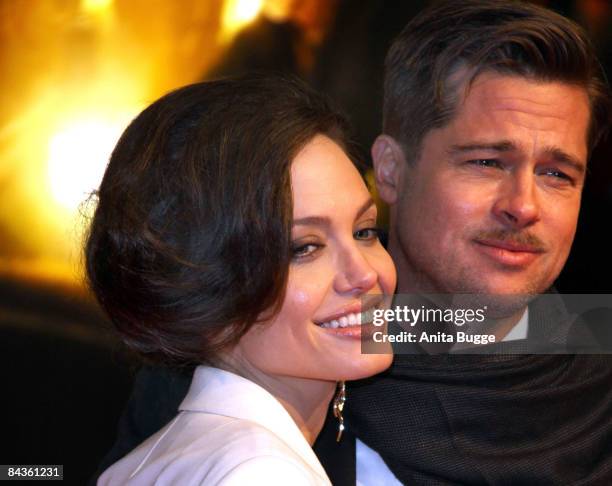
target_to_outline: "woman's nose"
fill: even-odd
[[[358,294],[367,292],[374,286],[378,280],[378,274],[367,258],[362,252],[361,248],[355,247],[342,251],[338,259],[338,267],[334,282],[334,288],[339,293],[354,293]]]

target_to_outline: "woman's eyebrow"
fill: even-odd
[[[293,220],[293,226],[304,225],[312,225],[329,226],[330,222],[330,218],[326,216],[309,216]],[[355,218],[356,219],[363,215],[365,212],[375,205],[373,200],[370,196],[360,207],[357,212]]]

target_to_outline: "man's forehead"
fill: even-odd
[[[577,159],[586,159],[587,138],[590,120],[590,106],[586,90],[580,86],[554,81],[542,81],[516,75],[501,74],[496,72],[485,72],[470,80],[464,76],[457,91],[458,98],[454,112],[446,127],[455,131],[458,136],[483,140],[489,143],[496,143],[503,139],[511,139],[516,130],[528,130],[545,138],[551,134],[558,134],[554,144],[570,145]]]
[[[540,80],[518,75],[487,71],[471,79],[465,79],[460,94],[460,104],[465,104],[468,100],[477,99],[482,103],[496,103],[499,109],[521,109],[523,103],[535,113],[544,116],[555,116],[559,118],[573,114],[577,109],[590,111],[588,94],[586,88],[573,84],[557,81]],[[561,99],[557,95],[561,90],[571,96]]]

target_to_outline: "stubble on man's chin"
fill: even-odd
[[[523,312],[526,306],[540,294],[547,291],[551,286],[544,282],[527,281],[522,288],[499,292],[493,291],[487,283],[486,276],[475,273],[474,269],[465,268],[457,269],[444,269],[442,261],[435,261],[429,264],[427,270],[413,268],[415,280],[415,293],[426,294],[435,294],[448,296],[446,304],[456,309],[473,309],[486,308],[488,317],[495,319],[501,319],[511,317]]]
[[[547,291],[552,283],[530,279],[526,280],[524,284],[518,288],[496,290],[492,289],[486,275],[476,269],[465,266],[460,267],[446,260],[438,258],[412,242],[409,235],[398,232],[399,239],[393,242],[396,251],[400,249],[404,262],[405,275],[398,275],[398,288],[397,293],[408,293],[425,295],[430,294],[446,295],[458,303],[464,303],[466,307],[480,308],[487,306],[492,318],[506,318],[523,311],[528,304],[540,294]],[[529,243],[543,245],[539,240],[535,242],[531,237]]]

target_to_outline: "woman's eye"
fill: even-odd
[[[373,227],[371,228],[366,228],[358,230],[354,233],[354,238],[358,240],[364,240],[368,241],[378,239],[380,234],[380,229]]]
[[[292,255],[294,259],[299,259],[308,257],[312,255],[322,247],[322,245],[313,243],[307,243],[305,244],[296,245],[292,247]]]

